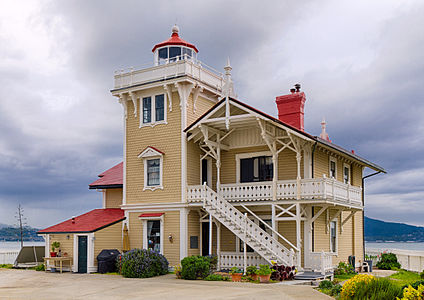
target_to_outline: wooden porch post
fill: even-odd
[[[275,150],[272,157],[273,163],[273,199],[271,200],[276,201],[277,199],[277,191],[278,171],[278,154]],[[275,204],[271,204],[272,216],[272,227],[275,232],[277,229],[276,215]],[[274,231],[272,234],[275,239],[276,235]],[[274,147],[276,147],[275,142],[274,143]]]
[[[217,138],[217,143],[218,145],[216,151],[217,157],[216,161],[217,173],[217,180],[216,185],[217,193],[220,194],[220,176],[221,158],[221,152],[220,141],[220,137],[218,133]]]
[[[304,221],[304,239],[303,237],[304,243],[304,254],[303,252],[304,258],[304,265],[305,269],[310,267],[310,263],[309,258],[311,252],[312,232],[312,225],[311,221],[312,213],[312,206],[307,206],[305,210],[306,210],[306,221]]]
[[[213,234],[212,230],[213,230],[212,216],[213,215],[209,214],[209,256],[213,255],[212,254],[212,244]]]
[[[301,154],[299,149],[296,155],[297,167],[297,200],[300,200],[301,196]]]
[[[301,265],[301,222],[300,205],[298,202],[296,205],[296,246],[299,250],[297,254],[297,264],[299,268]]]
[[[217,270],[220,270],[220,261],[221,243],[221,224],[218,222],[216,223],[217,227]]]

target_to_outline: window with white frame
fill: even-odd
[[[158,124],[162,124],[166,123],[166,100],[164,94],[160,94],[152,96],[143,97],[141,103],[141,126],[153,126]]]
[[[343,182],[347,184],[351,183],[350,182],[350,166],[346,164],[344,164],[343,173]]]
[[[335,221],[331,221],[330,224],[330,251],[333,252],[337,252],[337,222]]]
[[[143,249],[150,249],[158,253],[163,254],[164,250],[164,221],[163,216],[157,217],[149,217],[139,216],[143,224]]]
[[[143,159],[144,169],[144,190],[148,189],[152,190],[159,189],[163,189],[163,153],[155,148],[148,146],[138,157]]]
[[[337,166],[336,159],[332,157],[330,157],[329,170],[329,177],[332,178],[337,178]]]
[[[236,154],[236,179],[238,183],[249,182],[272,181],[273,177],[273,165],[271,153],[267,151],[262,152],[246,153]]]

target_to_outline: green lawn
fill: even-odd
[[[13,267],[13,265],[11,264],[0,264],[0,268],[12,269]]]
[[[339,283],[349,279],[355,276],[357,274],[347,274],[345,275],[334,275],[334,282]]]
[[[402,286],[413,283],[416,281],[420,280],[420,277],[418,273],[410,271],[402,270],[401,270],[396,273],[389,276],[388,278],[393,280],[397,285]]]

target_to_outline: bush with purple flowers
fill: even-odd
[[[162,255],[149,249],[133,249],[129,251],[120,255],[117,260],[119,270],[124,277],[133,278],[145,278],[163,275],[168,273],[168,266],[169,264],[166,258]]]

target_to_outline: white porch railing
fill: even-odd
[[[136,84],[140,84],[153,81],[166,79],[184,75],[192,77],[204,82],[220,92],[224,84],[223,75],[217,71],[198,60],[194,60],[187,57],[177,57],[174,61],[155,66],[147,65],[149,66],[143,66],[138,69],[130,68],[123,70],[119,70],[115,72],[115,76],[114,88],[120,88],[130,86]]]
[[[323,252],[310,252],[308,257],[305,259],[307,262],[306,268],[310,269],[316,272],[319,272],[324,275],[328,272],[333,270],[332,257],[334,256],[330,253],[326,252],[321,251]]]
[[[15,261],[19,253],[19,251],[9,251],[5,252],[0,252],[0,263],[3,264],[14,264]]]
[[[221,252],[220,255],[220,268],[223,269],[235,267],[242,268],[244,268],[244,255],[243,253],[235,252]],[[269,264],[266,260],[256,253],[247,253],[247,258],[246,265],[249,266],[255,266],[259,267],[260,264]]]
[[[301,179],[300,198],[311,200],[326,200],[359,206],[362,206],[362,191],[360,187],[353,186],[328,178],[317,178],[315,179]],[[251,183],[220,184],[220,194],[226,201],[259,201],[272,199],[272,182],[255,182]],[[297,199],[297,180],[285,180],[277,182],[277,199],[282,200]],[[189,186],[187,192],[187,200],[190,202],[201,202],[201,193],[202,185],[197,186]]]

